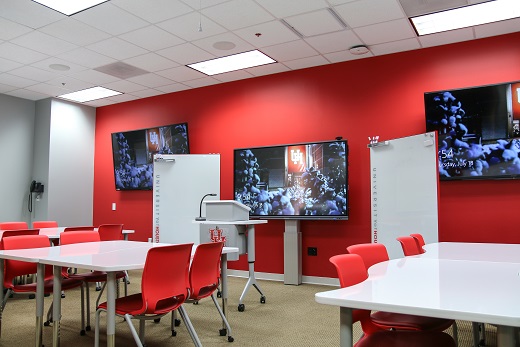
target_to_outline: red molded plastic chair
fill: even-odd
[[[174,310],[178,309],[187,327],[194,344],[200,346],[200,341],[182,304],[187,300],[189,293],[189,264],[193,244],[178,244],[151,248],[148,252],[142,276],[141,293],[131,295],[116,299],[115,306],[116,314],[125,317],[137,345],[142,347],[144,343],[145,320],[155,320]],[[99,324],[100,312],[107,310],[107,302],[99,304],[96,314],[95,346],[99,346]],[[132,317],[140,320],[139,331],[138,335],[131,321]]]
[[[425,241],[422,235],[417,233],[413,233],[415,234],[410,234],[410,236],[414,238],[417,244],[420,251],[420,253],[425,253],[425,251],[423,248],[424,245],[425,247]]]
[[[3,246],[3,239],[7,237],[17,236],[26,235],[38,235],[40,230],[36,229],[19,229],[17,230],[6,230],[0,233],[0,238],[1,236],[0,243],[0,250],[4,249]]]
[[[89,283],[105,282],[99,294],[96,303],[96,307],[105,288],[107,279],[107,273],[102,271],[95,271],[80,273],[69,274],[66,268],[63,268],[62,273],[64,277],[81,280],[85,283],[86,292],[85,296],[86,296],[87,311],[86,315],[87,319],[87,323],[85,327],[85,324],[84,312],[82,312],[82,326],[81,335],[85,335],[85,331],[91,331],[90,320],[90,304]],[[72,231],[64,233],[60,236],[60,245],[65,245],[77,243],[94,242],[100,242],[100,236],[98,232],[93,230],[79,230],[77,231]],[[122,271],[116,273],[116,279],[124,278],[127,275]]]
[[[3,281],[4,288],[8,290],[4,297],[4,301],[2,304],[2,311],[5,306],[7,298],[13,293],[17,293],[36,294],[37,282],[27,284],[16,284],[14,279],[19,276],[31,275],[37,272],[37,264],[33,263],[13,260],[5,260],[4,276]],[[49,238],[45,235],[24,235],[20,236],[3,237],[4,250],[36,248],[45,248],[50,247]],[[44,294],[51,294],[53,291],[53,266],[46,266],[44,280]],[[62,279],[62,290],[66,290],[81,287],[82,283],[80,280],[72,279]],[[49,321],[44,324],[48,325]]]
[[[402,237],[397,237],[397,241],[399,241],[401,245],[403,252],[405,256],[409,256],[418,255],[422,253],[419,248],[418,244],[415,239],[411,236],[400,236]]]
[[[55,221],[35,221],[31,224],[33,224],[33,228],[39,229],[42,228],[53,228],[58,227],[58,223]]]
[[[96,228],[93,226],[76,226],[72,227],[65,227],[63,231],[63,232],[78,231],[93,230]]]
[[[371,314],[370,317],[374,324],[384,329],[408,330],[431,331],[442,331],[447,329],[453,325],[453,335],[457,339],[457,327],[454,320],[413,315],[378,311]],[[389,260],[387,249],[383,244],[375,243],[366,243],[347,247],[347,251],[351,254],[355,254],[360,256],[364,263],[366,272],[370,266],[380,262]]]
[[[456,343],[452,337],[444,332],[434,331],[412,331],[390,330],[384,330],[374,324],[371,319],[369,310],[364,310],[354,309],[352,313],[353,322],[360,322],[364,334],[354,346],[357,347],[378,347],[382,346],[389,347],[406,347],[411,346],[432,347],[436,346],[451,347],[455,347]],[[361,256],[354,254],[344,254],[331,257],[329,260],[336,268],[341,288],[348,287],[362,282],[368,278],[368,274]]]
[[[98,231],[100,236],[101,241],[122,240],[124,240],[124,236],[122,233],[123,228],[123,224],[103,224],[98,227]]]
[[[12,230],[27,229],[29,228],[27,223],[25,222],[1,222],[0,225],[0,230]]]
[[[222,319],[227,329],[220,329],[220,336],[227,336],[229,342],[235,341],[231,335],[231,328],[221,308],[216,299],[215,292],[218,288],[220,279],[220,262],[222,250],[224,242],[211,242],[198,245],[196,249],[191,263],[189,279],[190,281],[190,294],[189,299],[197,302],[202,299],[210,296]]]

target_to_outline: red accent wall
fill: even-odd
[[[381,140],[413,135],[425,132],[423,92],[450,89],[520,80],[520,44],[520,33],[497,37],[347,62],[227,83],[103,107],[97,109],[94,190],[94,223],[122,222],[137,232],[130,239],[145,240],[152,234],[152,193],[148,191],[115,191],[110,133],[188,121],[191,153],[221,153],[221,199],[233,199],[233,148],[328,140],[341,136],[349,141],[349,177],[350,217],[348,221],[302,221],[303,245],[303,275],[312,276],[335,277],[335,271],[328,261],[329,256],[344,252],[351,243],[370,242],[370,190],[368,136],[379,135]],[[520,242],[520,236],[516,222],[520,192],[520,181],[501,181],[441,182],[439,208],[439,240],[446,241],[491,242]],[[256,240],[256,271],[283,274],[283,221],[276,220],[257,227]],[[231,268],[247,270],[246,260],[230,263]],[[310,257],[305,253],[308,246],[318,247],[318,256]],[[117,202],[117,211],[111,211],[111,202]],[[406,234],[421,230],[402,230]]]

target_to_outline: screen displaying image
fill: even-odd
[[[112,142],[114,166],[114,173],[116,190],[149,190],[153,189],[153,158],[155,154],[189,154],[188,132],[187,123],[124,132],[112,133]]]
[[[438,144],[439,174],[441,180],[501,178],[520,178],[520,82],[502,84],[454,90],[449,90],[425,93],[424,95],[426,122],[426,131],[438,131]]]
[[[234,199],[250,207],[250,217],[297,219],[348,219],[348,146],[345,140],[338,141],[311,143],[265,147],[238,149],[234,150]]]

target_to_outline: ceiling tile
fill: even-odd
[[[8,92],[5,93],[5,94],[24,99],[31,100],[35,101],[47,98],[49,97],[49,95],[33,91],[26,89],[18,89]]]
[[[68,76],[62,76],[46,82],[47,84],[60,87],[66,89],[70,91],[76,91],[85,89],[90,88],[96,86],[96,84],[84,81]]]
[[[203,14],[227,29],[233,30],[273,20],[274,17],[258,5],[251,0],[232,0],[203,10],[202,11]]]
[[[327,53],[335,52],[348,49],[353,46],[363,44],[363,42],[356,36],[352,30],[344,30],[338,32],[332,33],[306,38],[305,41],[322,54]]]
[[[282,63],[291,69],[294,70],[307,68],[315,66],[325,65],[331,63],[321,55],[320,56],[316,56],[299,59],[288,61],[284,61],[286,62]]]
[[[407,18],[397,0],[363,0],[361,1],[357,1],[351,2],[335,7],[336,12],[345,20],[349,27],[354,28],[365,26],[377,23],[389,21],[402,18]]]
[[[291,1],[269,0],[257,0],[255,1],[272,14],[277,17],[282,18],[313,11],[324,8],[328,7],[327,2],[323,0],[303,1]]]
[[[149,23],[138,17],[120,8],[113,5],[109,2],[105,2],[88,10],[77,13],[74,18],[93,27],[113,35],[118,35],[135,30],[148,25]]]
[[[158,51],[157,53],[182,65],[190,64],[215,58],[215,56],[190,43],[184,44]]]
[[[1,9],[0,16],[28,27],[34,29],[38,29],[53,22],[63,19],[66,15],[61,14],[33,1],[23,0],[10,1],[2,0],[1,3]]]
[[[72,75],[71,76],[71,77],[87,82],[89,82],[95,85],[101,85],[105,83],[108,83],[113,82],[119,80],[118,78],[99,72],[95,70],[85,70]]]
[[[103,87],[120,92],[125,93],[129,93],[142,90],[147,88],[145,86],[131,82],[127,80],[119,80],[121,81],[117,81],[109,83],[104,84]]]
[[[58,74],[62,74],[66,75],[75,73],[81,71],[85,70],[88,68],[81,65],[68,61],[54,57],[51,57],[34,63],[32,66],[37,68],[51,72],[54,75]],[[66,71],[59,71],[54,69],[49,66],[53,64],[59,64],[69,66],[70,69]]]
[[[193,41],[193,44],[204,50],[213,54],[218,57],[231,55],[237,53],[253,50],[255,48],[247,42],[243,40],[237,36],[231,33],[225,33],[218,35],[214,36],[195,41]],[[226,42],[233,43],[235,47],[228,49],[219,49],[214,46],[216,43],[218,48],[218,42]]]
[[[161,91],[165,93],[172,93],[184,90],[191,89],[193,89],[192,88],[181,83],[176,83],[174,84],[173,84],[165,86],[156,87],[156,89]]]
[[[170,19],[156,25],[171,33],[187,41],[197,40],[226,32],[226,29],[216,23],[208,18],[197,13],[193,12],[186,15]],[[202,28],[202,30],[198,29]]]
[[[279,63],[271,63],[273,64],[269,64],[251,68],[245,70],[250,73],[254,76],[260,76],[273,74],[285,72],[290,71],[290,69],[284,65]]]
[[[403,19],[371,25],[354,29],[354,31],[366,45],[371,45],[411,38],[416,36],[407,19]]]
[[[10,85],[15,87],[22,88],[32,85],[37,84],[37,81],[18,76],[8,73],[2,73],[4,74],[0,74],[0,79],[2,82],[2,84]]]
[[[370,46],[370,50],[371,50],[373,54],[377,56],[405,51],[420,49],[421,46],[417,38],[408,39],[375,45]]]
[[[13,86],[0,83],[0,93],[6,94],[7,92],[12,91],[18,89],[18,88]]]
[[[318,52],[315,50],[304,41],[295,41],[287,43],[263,48],[263,52],[272,58],[279,62],[280,62],[318,55]]]
[[[68,17],[48,25],[40,29],[40,31],[55,37],[80,46],[89,44],[109,38],[109,34],[76,20],[71,17]]]
[[[48,56],[42,53],[13,44],[9,42],[5,42],[0,44],[0,57],[15,61],[19,63],[26,64],[30,64],[43,59],[47,58]]]
[[[176,82],[183,82],[189,80],[198,79],[204,77],[205,75],[191,68],[184,66],[180,66],[175,68],[164,70],[156,73]]]
[[[112,0],[111,3],[141,18],[150,23],[156,23],[191,12],[194,10],[179,0],[148,0],[144,1],[140,0]]]
[[[120,35],[120,39],[121,38],[131,43],[146,49],[152,51],[158,50],[173,46],[178,45],[185,42],[185,41],[174,35],[166,31],[155,26],[148,26],[125,34]]]
[[[482,38],[499,35],[516,32],[520,30],[520,18],[514,19],[492,23],[478,26],[474,27],[474,31],[477,38]]]
[[[29,33],[11,40],[12,43],[26,48],[50,55],[54,55],[58,54],[75,49],[78,46],[71,43],[49,35],[39,31],[33,31]]]
[[[165,93],[161,91],[154,89],[145,89],[145,90],[133,92],[132,95],[138,96],[140,98],[145,98],[160,95]]]
[[[32,31],[32,29],[24,25],[8,20],[4,18],[0,17],[0,28],[3,28],[0,31],[0,40],[10,40],[17,37]]]
[[[183,82],[183,84],[187,85],[193,88],[198,88],[216,84],[220,81],[218,81],[211,77],[205,77],[199,79],[191,80]]]
[[[151,88],[172,84],[174,81],[154,73],[148,73],[150,74],[146,74],[130,78],[127,80],[144,86]]]
[[[0,72],[5,72],[10,70],[15,69],[22,66],[22,64],[11,60],[5,59],[0,57]]]
[[[306,37],[314,36],[337,31],[344,30],[344,28],[328,10],[323,9],[318,11],[313,12],[290,17],[285,19],[289,24]]]
[[[43,94],[49,95],[56,96],[68,93],[70,92],[70,90],[54,85],[50,85],[46,83],[40,83],[25,88],[25,89]]]
[[[234,32],[239,36],[257,48],[279,44],[300,39],[297,35],[280,22],[281,21],[276,20],[237,30]],[[258,37],[257,34],[261,34]]]
[[[54,74],[50,72],[30,66],[24,66],[19,68],[9,71],[10,74],[40,82],[44,82],[53,79]]]
[[[125,63],[129,64],[148,71],[154,72],[167,69],[178,66],[179,64],[175,62],[157,54],[153,53],[149,53],[134,57],[124,60]]]
[[[451,31],[421,36],[417,39],[421,42],[422,47],[429,47],[458,42],[470,40],[474,38],[474,33],[472,28],[465,28],[463,29],[453,30]]]
[[[116,59],[107,56],[93,51],[89,49],[83,48],[79,48],[59,55],[57,57],[66,61],[70,62],[74,62],[78,64],[86,67],[93,68],[100,66],[106,65],[112,63],[116,61]]]
[[[341,52],[336,52],[325,54],[325,58],[333,63],[343,62],[348,61],[361,59],[373,57],[373,54],[370,52],[366,54],[362,55],[354,55],[352,54],[348,51],[339,51]]]
[[[215,79],[222,82],[229,82],[250,78],[254,75],[252,75],[246,71],[242,70],[237,70],[239,71],[234,71],[211,76]]]
[[[115,37],[109,39],[98,42],[91,45],[87,46],[87,48],[101,54],[108,56],[117,60],[121,60],[144,54],[148,52],[148,51],[140,47],[123,40]]]

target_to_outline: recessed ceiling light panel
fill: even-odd
[[[69,16],[108,1],[109,0],[33,0],[33,1],[50,8]]]
[[[97,86],[99,87],[94,87],[83,90],[61,95],[57,96],[60,98],[82,103],[90,101],[108,97],[123,94],[120,92]]]
[[[424,35],[452,30],[490,23],[515,18],[520,17],[520,1],[516,0],[495,0],[445,11],[410,18],[419,36]]]
[[[207,75],[214,75],[248,68],[268,64],[275,63],[276,61],[261,52],[257,50],[253,50],[228,56],[205,61],[187,65],[187,66],[192,68]]]

